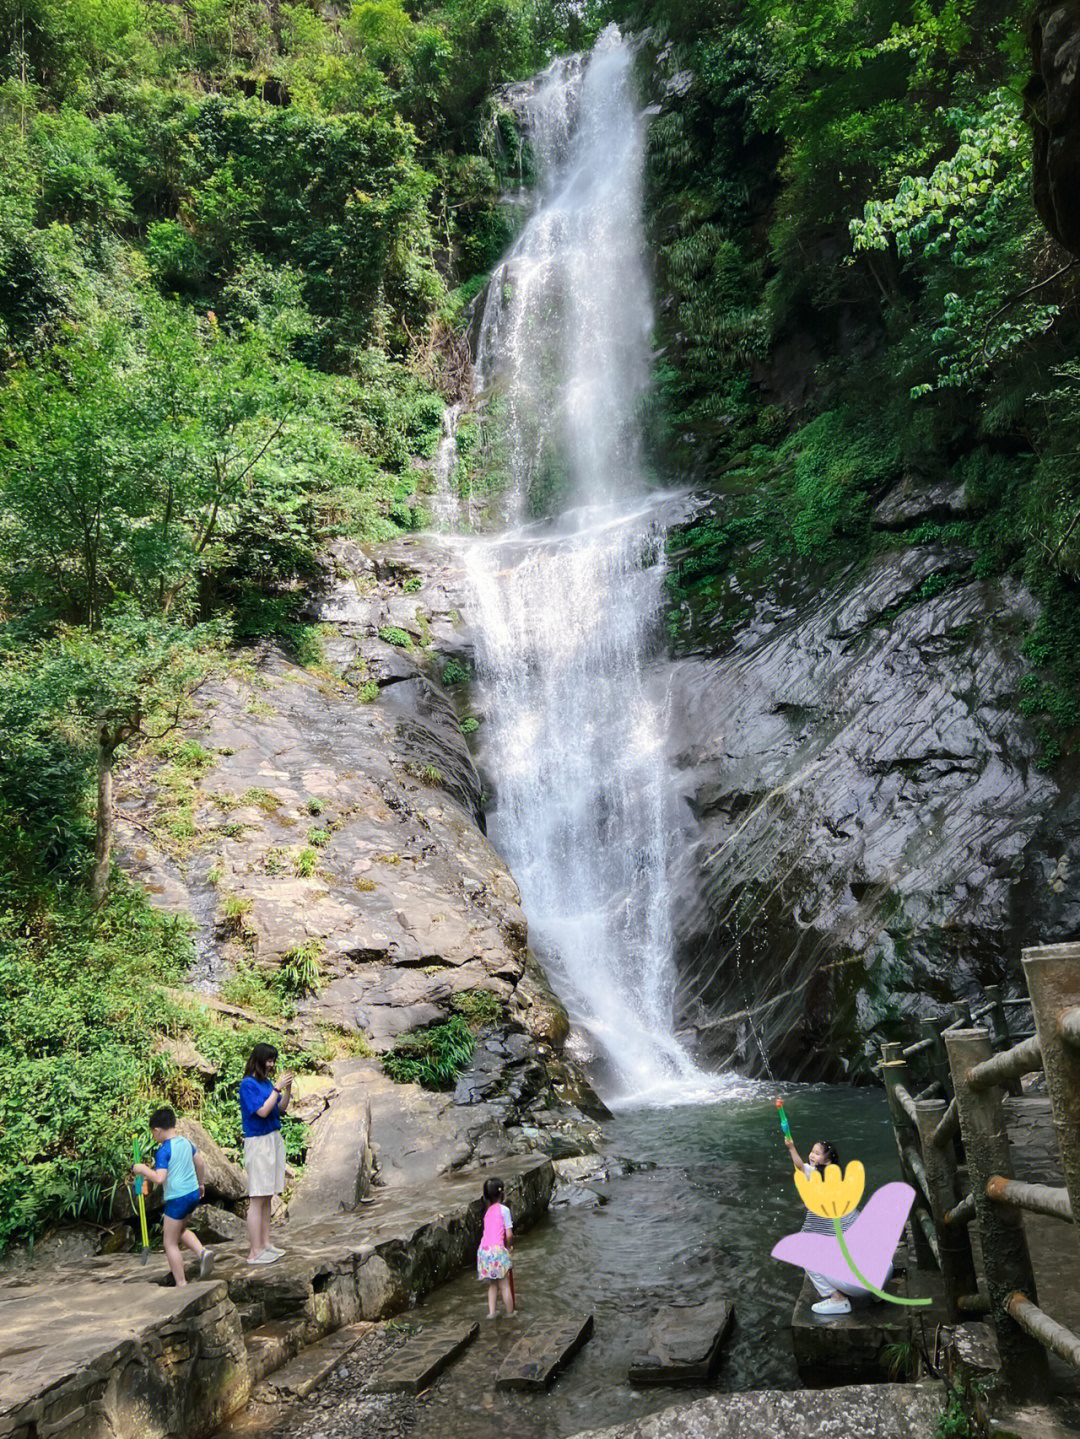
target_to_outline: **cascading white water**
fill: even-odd
[[[520,884],[533,945],[577,1025],[599,1040],[609,1062],[608,1087],[616,1099],[658,1092],[699,1072],[672,1031],[673,945],[668,873],[674,787],[665,753],[663,699],[651,682],[649,659],[657,653],[663,593],[663,532],[642,471],[640,405],[649,385],[651,309],[641,214],[645,119],[634,92],[631,48],[611,26],[589,56],[554,62],[524,103],[530,139],[541,169],[539,204],[493,280],[481,328],[478,367],[509,478],[511,519],[519,528],[468,545],[468,564],[476,595],[479,677],[485,689],[484,764],[497,789],[490,831]],[[558,516],[529,526],[530,513]]]

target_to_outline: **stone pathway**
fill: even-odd
[[[0,1285],[0,1439],[36,1439],[41,1432],[70,1439],[203,1439],[246,1403],[253,1384],[326,1335],[356,1322],[397,1312],[472,1261],[482,1225],[482,1171],[388,1192],[355,1214],[342,1214],[305,1225],[283,1225],[277,1235],[288,1255],[272,1267],[247,1266],[242,1243],[220,1246],[216,1278],[178,1290],[168,1286],[164,1257],[156,1253],[145,1268],[133,1256],[109,1256]],[[551,1160],[534,1155],[499,1162],[519,1231],[529,1228],[546,1210],[553,1183]]]

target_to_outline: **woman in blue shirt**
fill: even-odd
[[[286,1072],[277,1084],[273,1078],[279,1050],[267,1043],[258,1043],[253,1049],[239,1087],[239,1098],[244,1139],[244,1162],[248,1180],[249,1200],[247,1223],[250,1242],[249,1264],[270,1264],[281,1258],[285,1251],[270,1245],[270,1212],[273,1197],[283,1191],[285,1184],[285,1155],[281,1132],[281,1116],[287,1111],[291,1098],[293,1074]]]

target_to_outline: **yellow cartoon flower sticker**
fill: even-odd
[[[829,1219],[837,1219],[850,1213],[856,1209],[862,1197],[865,1185],[865,1171],[861,1161],[851,1161],[843,1175],[838,1165],[829,1165],[823,1175],[815,1169],[810,1176],[796,1169],[793,1177],[804,1204],[813,1214]]]

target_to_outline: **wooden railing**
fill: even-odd
[[[923,1022],[920,1038],[908,1046],[884,1044],[880,1070],[886,1087],[902,1175],[917,1192],[910,1225],[917,1266],[940,1270],[950,1321],[987,1313],[995,1327],[1003,1376],[1012,1393],[1042,1395],[1050,1389],[1047,1349],[1080,1368],[1080,1338],[1040,1307],[1022,1215],[1028,1212],[1074,1223],[1072,1236],[1063,1231],[1062,1262],[1080,1279],[1074,1215],[1080,1212],[1080,943],[1026,949],[1021,955],[1036,1032],[1013,1043],[1000,991],[987,990],[987,1001],[976,1013],[987,1022],[977,1026],[964,1005],[950,1021]],[[1020,1095],[1022,1075],[1043,1071],[1066,1185],[1059,1187],[1027,1182],[1015,1175],[1004,1104],[1007,1095]],[[979,1235],[984,1284],[978,1284],[969,1227],[974,1224]],[[930,1082],[921,1089],[913,1077],[917,1068]]]

